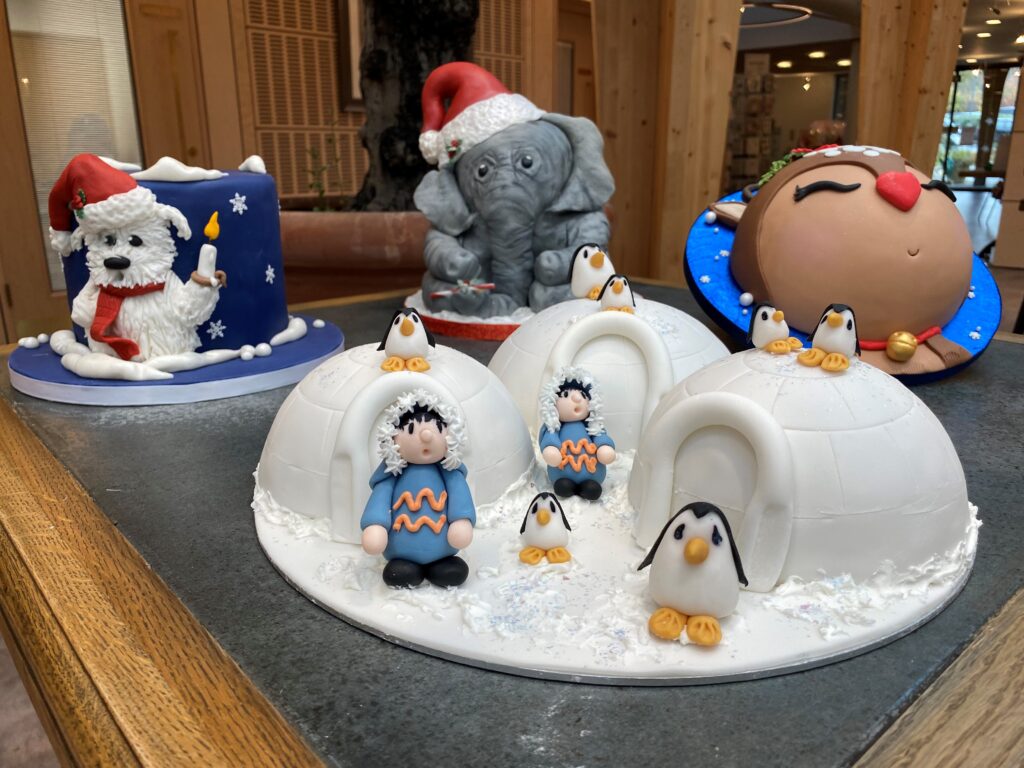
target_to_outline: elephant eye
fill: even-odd
[[[521,160],[520,163],[523,168],[528,169],[532,167],[534,161],[531,155],[524,155]]]
[[[116,245],[117,240],[116,235],[112,234],[106,234],[103,239],[104,243],[108,246],[112,246]]]
[[[674,530],[673,535],[676,540],[682,540],[684,532],[685,524],[681,524]]]
[[[486,163],[482,163],[477,167],[476,172],[478,179],[483,179],[489,173],[489,167]]]
[[[132,234],[129,239],[129,244],[134,247],[142,246],[143,242],[139,236]]]

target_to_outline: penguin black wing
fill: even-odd
[[[414,308],[409,308],[403,311],[407,316],[411,316],[415,315],[419,323],[423,328],[429,346],[436,347],[436,343],[435,338],[424,322],[419,312]]]
[[[379,345],[376,351],[383,351],[385,348],[387,339],[396,319],[405,313],[405,309],[397,309],[390,320]]]
[[[713,514],[720,519],[725,530],[729,543],[738,579],[744,586],[748,586],[748,581],[743,570],[742,564],[734,538],[727,518],[723,512],[717,507],[709,503],[704,502],[701,502],[690,505],[698,519],[708,514]],[[700,505],[700,509],[696,508]]]
[[[651,564],[658,549],[667,531],[672,524],[687,508],[685,507],[675,513],[667,522],[659,534],[655,542],[637,569],[639,571],[647,567]]]
[[[751,318],[746,337],[746,342],[748,346],[753,346],[753,342],[752,338],[754,326],[757,321],[759,313],[763,308],[773,306],[767,303],[759,303],[753,308],[753,312],[751,314]]]
[[[551,494],[547,494],[553,504],[553,508],[557,509],[561,517],[564,526],[567,531],[571,531],[571,528],[569,524],[563,508],[557,498]]]
[[[536,510],[538,502],[547,495],[544,491],[536,495],[531,501],[524,516],[519,532],[522,535],[525,531],[526,524],[530,514]]]
[[[599,301],[601,301],[612,281],[618,279],[623,279],[623,276],[619,274],[613,274],[607,279],[600,292],[597,299]]]
[[[575,262],[582,251],[586,248],[592,248],[601,249],[598,243],[585,243],[576,248],[570,260],[569,270],[567,278],[567,282],[571,283],[572,279]]]

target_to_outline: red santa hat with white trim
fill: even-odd
[[[133,177],[93,154],[78,154],[68,163],[50,192],[48,204],[51,244],[62,257],[78,248],[86,235],[106,232],[154,216],[173,223],[183,239],[189,239],[191,233],[184,215],[178,209],[159,203],[153,191],[139,185]],[[75,222],[78,228],[72,232]]]
[[[500,131],[513,125],[536,120],[546,114],[522,95],[512,93],[490,72],[470,62],[452,62],[434,69],[425,82],[422,93],[423,125],[419,139],[420,150],[427,162],[442,167],[456,160],[473,146],[484,141]]]

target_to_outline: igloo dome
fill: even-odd
[[[598,303],[587,299],[564,302],[544,310],[522,324],[497,350],[489,366],[507,387],[530,430],[539,431],[538,399],[541,387],[563,366],[581,366],[590,372],[600,384],[605,404],[605,423],[619,450],[635,449],[642,430],[661,399],[678,382],[703,366],[728,355],[728,350],[704,325],[680,310],[636,296],[636,312],[602,311]]]
[[[731,523],[752,589],[765,591],[789,576],[811,579],[846,574],[862,580],[889,566],[903,572],[955,548],[965,537],[971,518],[963,471],[953,445],[940,422],[920,399],[894,378],[857,359],[840,375],[798,365],[795,355],[778,356],[751,349],[719,361],[690,376],[662,399],[642,436],[629,486],[629,498],[637,512],[634,534],[641,546],[652,544],[671,512],[694,500],[707,500],[724,509]]]
[[[430,369],[424,373],[381,371],[384,354],[374,343],[354,348],[329,359],[308,374],[296,387],[281,406],[267,438],[256,475],[254,505],[280,519],[299,515],[314,521],[327,520],[330,537],[336,540],[358,543],[360,536],[359,520],[370,492],[368,480],[380,461],[375,436],[385,410],[402,394],[419,388],[436,395],[458,411],[466,428],[463,458],[471,491],[478,506],[494,501],[525,472],[534,456],[528,431],[507,390],[494,374],[475,360],[448,347],[437,346],[429,357]]]

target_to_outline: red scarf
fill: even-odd
[[[107,335],[107,331],[115,322],[124,299],[163,290],[165,283],[152,283],[143,285],[125,288],[109,286],[101,286],[97,299],[96,313],[90,329],[90,337],[99,342],[105,343],[112,347],[119,357],[124,360],[130,360],[140,354],[140,348],[134,340],[122,337]]]

